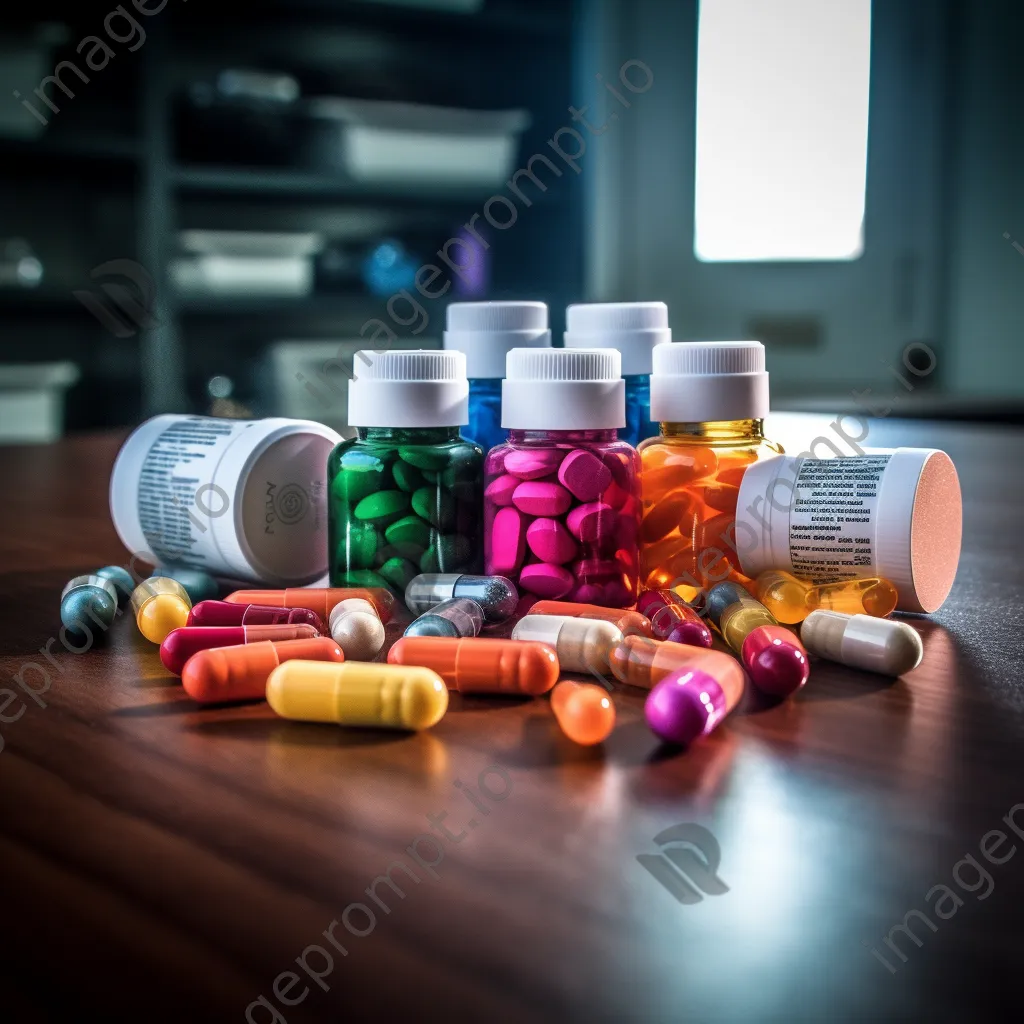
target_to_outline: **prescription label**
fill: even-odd
[[[804,459],[796,478],[790,514],[789,542],[790,558],[793,573],[822,583],[865,576],[875,560],[875,526],[881,480],[891,454],[828,459]]]
[[[200,417],[182,417],[159,434],[144,458],[139,478],[138,503],[140,523],[150,550],[162,563],[183,562],[200,567],[220,559],[210,536],[211,521],[228,513],[230,500],[226,491],[212,482],[215,468],[229,445],[249,424],[245,421],[229,421]]]

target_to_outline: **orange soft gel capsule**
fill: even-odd
[[[427,667],[438,674],[449,688],[465,693],[487,693],[532,696],[547,692],[556,684],[559,673],[559,664],[555,651],[550,645],[538,642],[480,638],[405,637],[397,641],[388,653],[388,664]]]
[[[391,620],[396,598],[385,588],[291,588],[283,590],[241,590],[233,592],[225,598],[225,602],[287,608],[305,608],[315,611],[324,622],[328,622],[332,609],[343,600],[357,598],[369,601],[374,606],[383,624]]]
[[[650,619],[639,611],[624,610],[583,603],[565,602],[549,600],[541,600],[530,606],[530,614],[557,615],[561,616],[596,619],[612,623],[625,635],[635,635],[652,636],[652,628]]]
[[[593,745],[603,742],[613,730],[615,723],[615,710],[607,691],[595,684],[566,680],[557,684],[551,694],[551,707],[558,724],[568,738],[581,745]]]
[[[687,669],[698,669],[711,675],[727,695],[743,693],[745,674],[737,660],[724,652],[667,641],[658,641],[640,637],[628,637],[612,649],[609,660],[612,672],[621,683],[650,689],[671,673]]]
[[[317,638],[280,641],[267,641],[199,651],[187,661],[182,672],[182,685],[190,696],[200,704],[265,699],[267,678],[278,665],[291,660],[344,662],[344,654],[336,642],[329,638]]]

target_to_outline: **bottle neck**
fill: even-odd
[[[618,440],[618,432],[616,428],[609,429],[569,430],[521,430],[513,429],[509,430],[509,443],[536,443],[569,442],[610,442]]]
[[[460,440],[460,428],[456,426],[446,427],[408,427],[400,428],[378,427],[357,427],[357,435],[360,440],[412,444],[440,444]]]
[[[684,422],[663,422],[659,424],[661,437],[701,439],[711,441],[757,441],[764,440],[763,419],[742,419],[727,421],[715,421],[688,423]]]

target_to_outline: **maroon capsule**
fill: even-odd
[[[319,615],[314,610],[303,608],[287,608],[207,600],[194,605],[188,617],[187,626],[200,626],[289,625],[308,624],[322,634],[327,632]]]

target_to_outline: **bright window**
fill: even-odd
[[[863,253],[870,58],[871,0],[701,0],[698,45],[694,252],[701,261],[852,260]]]

